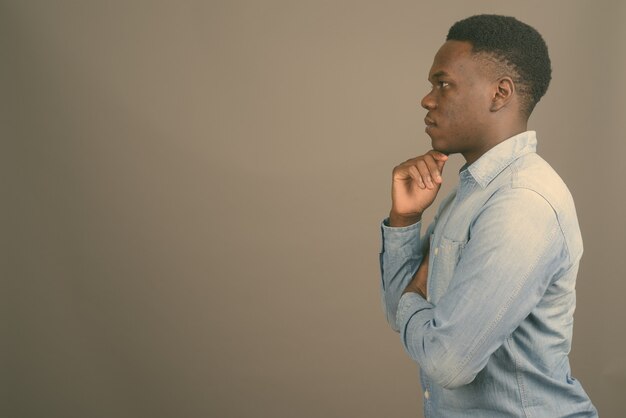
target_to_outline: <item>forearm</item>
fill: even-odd
[[[427,249],[427,240],[420,239],[421,222],[404,227],[391,227],[383,223],[382,228],[383,247],[380,256],[382,304],[388,321],[394,330],[398,331],[396,323],[396,313],[399,301],[403,293],[415,275]]]
[[[570,265],[569,256],[562,251],[566,244],[553,210],[540,196],[523,189],[510,192],[517,201],[506,195],[494,199],[474,223],[472,239],[466,242],[449,278],[442,275],[449,260],[457,258],[459,247],[438,245],[440,257],[432,255],[433,273],[431,280],[444,280],[450,284],[442,296],[431,295],[436,306],[413,293],[407,292],[402,296],[397,309],[397,326],[400,330],[403,344],[410,357],[419,363],[422,371],[442,387],[455,388],[471,382],[487,363],[492,353],[496,351],[539,303],[556,272],[567,270]],[[524,203],[524,211],[510,209],[519,201]],[[446,253],[445,257],[441,255],[443,249]]]
[[[419,266],[416,272],[411,281],[405,289],[403,293],[411,292],[419,294],[423,299],[427,299],[427,283],[428,279],[429,259],[429,250],[428,247],[425,251]]]

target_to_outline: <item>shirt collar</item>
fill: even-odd
[[[484,188],[503,170],[519,157],[528,153],[536,151],[537,140],[535,131],[526,131],[506,139],[489,150],[473,163],[469,166],[465,166],[460,170],[468,172],[479,185]]]

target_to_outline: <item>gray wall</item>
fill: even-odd
[[[566,180],[576,201],[586,249],[580,270],[572,367],[604,417],[620,417],[626,388],[624,244],[626,201],[623,191],[625,143],[625,9],[621,2],[561,1],[542,2],[290,1],[1,1],[0,5],[0,51],[3,199],[7,256],[3,275],[3,383],[7,399],[0,415],[10,417],[421,417],[421,398],[416,369],[383,319],[378,290],[379,223],[389,210],[390,175],[393,165],[429,149],[418,101],[427,90],[426,74],[452,22],[481,11],[513,15],[535,26],[548,41],[555,75],[549,92],[537,108],[529,126],[539,132],[540,152]],[[447,168],[447,190],[453,185],[460,158]]]

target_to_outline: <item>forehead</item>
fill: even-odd
[[[436,54],[429,74],[429,78],[436,77],[443,75],[455,76],[456,77],[475,74],[480,69],[476,61],[472,57],[472,47],[471,43],[463,41],[456,41],[453,40],[445,42]]]

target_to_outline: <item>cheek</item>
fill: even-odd
[[[457,103],[453,106],[447,107],[443,113],[442,111],[442,118],[444,122],[442,126],[448,134],[458,138],[475,136],[477,132],[481,131],[481,116],[477,106]]]
[[[478,98],[477,96],[464,98],[456,103],[448,109],[448,112],[452,118],[458,122],[462,122],[465,124],[472,124],[482,119],[482,112],[485,106],[483,97]]]
[[[471,110],[457,104],[450,103],[447,107],[446,105],[444,112],[442,112],[444,119],[447,125],[452,126],[456,126],[464,124],[464,120],[467,119],[467,111]]]

